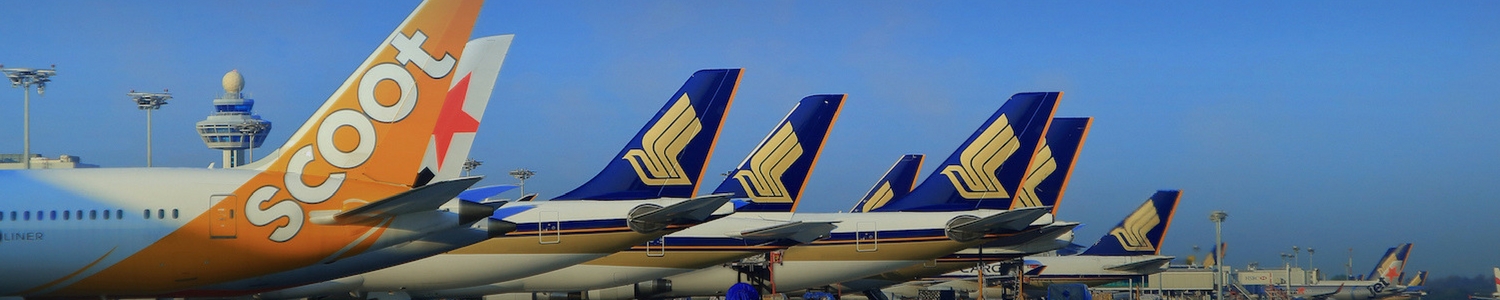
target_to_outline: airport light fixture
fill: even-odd
[[[146,111],[147,117],[147,123],[146,127],[147,137],[146,141],[147,147],[147,167],[152,167],[152,136],[151,132],[152,118],[152,111],[157,110],[163,105],[167,104],[168,100],[172,99],[172,95],[165,90],[161,93],[137,92],[133,90],[127,94],[136,104],[138,109]]]
[[[524,190],[524,185],[526,180],[534,176],[536,172],[524,168],[520,168],[515,170],[508,172],[508,174],[520,180],[519,189],[522,196],[527,195]]]
[[[247,150],[247,162],[255,162],[253,150],[256,146],[255,139],[260,133],[270,129],[271,124],[266,122],[243,122],[245,123],[236,124],[235,129],[246,136]]]
[[[47,69],[15,68],[5,68],[0,64],[0,72],[3,72],[11,83],[13,88],[20,87],[24,88],[23,97],[23,146],[24,150],[22,160],[25,169],[31,169],[31,155],[29,139],[29,96],[31,87],[35,85],[39,96],[44,95],[46,84],[51,81],[50,77],[56,75],[55,64]]]
[[[462,167],[463,173],[464,171],[464,176],[470,176],[473,170],[484,163],[481,161],[479,161],[472,158],[467,158],[465,162],[463,162]]]
[[[1209,217],[1211,221],[1215,223],[1216,251],[1214,251],[1215,261],[1214,271],[1216,272],[1214,288],[1215,287],[1214,300],[1223,299],[1221,286],[1225,283],[1224,273],[1221,267],[1225,265],[1223,258],[1225,250],[1223,246],[1221,228],[1223,223],[1227,217],[1227,213],[1223,211],[1218,210],[1211,212]]]

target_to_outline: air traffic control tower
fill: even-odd
[[[232,168],[253,161],[253,148],[260,147],[271,128],[272,123],[261,119],[258,115],[251,114],[255,100],[244,98],[241,92],[244,86],[244,80],[237,70],[232,70],[223,77],[222,82],[225,93],[219,98],[213,100],[214,112],[204,120],[196,123],[197,130],[208,148],[223,150],[223,168]]]

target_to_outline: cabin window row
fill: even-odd
[[[107,220],[114,219],[119,220],[124,218],[124,214],[123,210],[75,210],[54,210],[52,211],[0,211],[0,221],[19,221],[42,220],[86,220],[96,220],[100,219]],[[177,213],[174,208],[174,215]]]

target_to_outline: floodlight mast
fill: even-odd
[[[13,88],[20,87],[24,88],[23,95],[23,148],[24,148],[22,160],[25,169],[31,169],[31,155],[29,137],[29,100],[30,88],[35,84],[39,96],[44,95],[46,84],[51,81],[50,77],[56,75],[55,64],[48,69],[16,68],[5,68],[0,64],[0,72],[3,72],[11,83]]]
[[[152,111],[157,110],[163,105],[167,104],[168,100],[172,99],[172,95],[165,90],[160,93],[136,92],[133,90],[127,94],[137,105],[138,109],[146,111],[147,117],[146,133],[147,154],[147,167],[152,167]]]

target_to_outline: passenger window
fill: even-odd
[[[179,210],[177,209],[173,209],[172,212],[172,218],[174,219],[178,219],[179,217]]]
[[[147,210],[144,210],[144,218],[146,219],[150,219],[150,213],[149,209],[145,209]]]
[[[165,210],[163,209],[158,209],[158,213],[157,218],[160,219],[165,219]]]
[[[122,210],[117,210],[117,213],[116,218],[119,219],[123,219],[123,210],[121,209]],[[108,219],[107,213],[106,211],[106,217],[104,218]]]
[[[25,213],[24,211],[24,219],[28,221],[31,220],[31,213],[30,211],[26,211]]]
[[[51,211],[50,216],[51,216],[51,220],[57,220],[57,211],[53,210],[55,211]]]
[[[69,220],[70,218],[70,211],[65,211],[67,210],[63,211],[63,220]]]
[[[4,212],[2,211],[0,211],[0,221],[4,221],[5,219]]]
[[[97,219],[97,210],[90,210],[90,220],[94,220]],[[108,215],[106,212],[105,216],[108,217]]]

